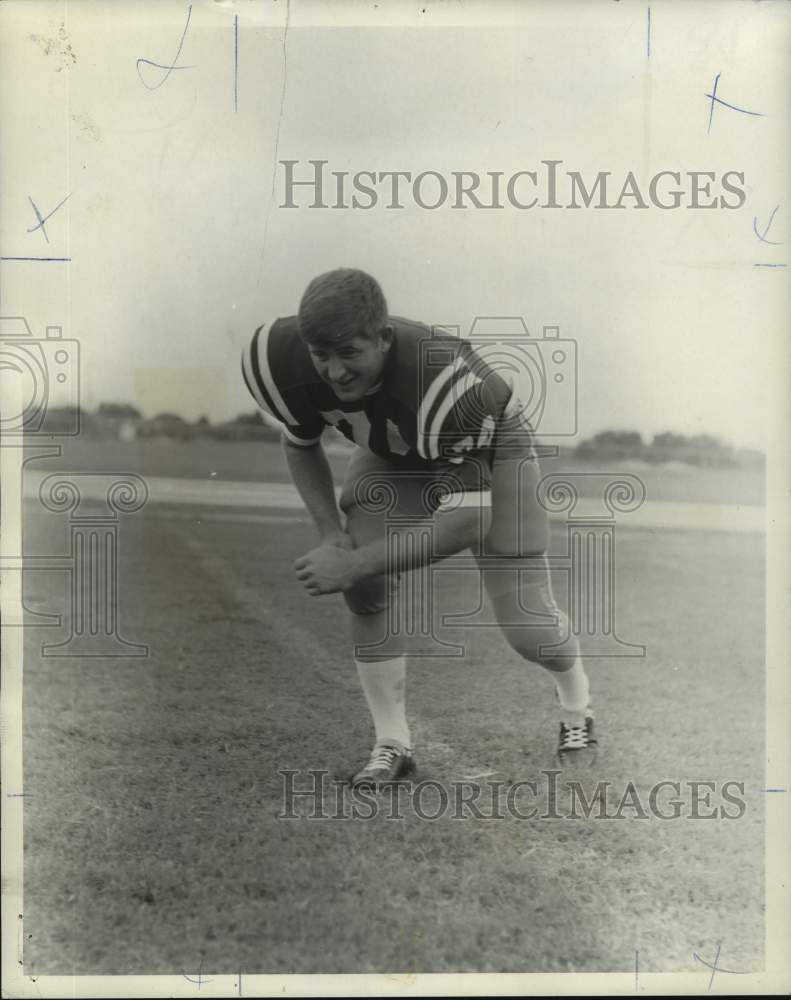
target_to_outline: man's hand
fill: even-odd
[[[328,529],[320,532],[321,547],[328,546],[334,546],[349,550],[354,549],[354,544],[351,538],[341,527]]]
[[[358,563],[349,536],[344,534],[325,538],[321,545],[295,561],[294,566],[297,577],[311,596],[318,596],[340,592],[347,590],[360,578]]]

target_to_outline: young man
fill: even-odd
[[[569,645],[566,619],[554,602],[545,555],[549,534],[547,514],[535,498],[539,471],[530,428],[523,417],[516,385],[459,337],[438,335],[422,325],[390,316],[378,282],[360,270],[340,269],[316,277],[304,292],[297,315],[257,329],[241,360],[245,383],[258,404],[281,422],[285,451],[293,480],[320,533],[320,544],[295,562],[296,575],[311,596],[342,592],[349,608],[357,671],[374,724],[375,743],[369,762],[352,779],[354,786],[374,786],[410,775],[415,770],[411,736],[405,713],[406,650],[388,630],[388,605],[396,599],[399,574],[471,547],[500,627],[509,644],[526,659],[548,669],[555,682],[560,709],[559,760],[592,762],[596,746],[587,677],[575,644]],[[330,469],[319,439],[330,424],[358,446],[351,459],[337,505]],[[402,516],[387,542],[387,516]]]

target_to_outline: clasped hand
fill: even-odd
[[[295,561],[294,566],[297,578],[311,596],[319,596],[348,590],[359,578],[360,574],[352,542],[348,535],[342,535],[324,541],[317,547]]]

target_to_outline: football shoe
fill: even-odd
[[[409,777],[415,773],[416,767],[412,751],[397,742],[376,744],[365,767],[354,775],[351,780],[351,788],[366,788],[376,790],[380,785],[402,780]]]
[[[557,757],[558,763],[562,766],[590,766],[596,761],[598,744],[595,736],[593,716],[588,709],[584,717],[573,723],[570,719],[561,720],[560,724]]]

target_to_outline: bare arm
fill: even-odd
[[[295,562],[296,575],[310,595],[318,596],[347,590],[359,581],[374,575],[411,570],[446,557],[478,543],[481,535],[481,519],[479,510],[464,508],[436,515],[433,521],[425,521],[399,528],[397,532],[398,544],[389,546],[385,536],[353,550],[343,549],[331,544],[324,543]],[[432,530],[425,530],[431,524]]]
[[[384,531],[381,538],[354,549],[343,528],[335,498],[331,471],[324,451],[320,443],[310,446],[294,445],[284,438],[285,455],[295,485],[319,531],[321,542],[319,546],[295,561],[296,575],[309,593],[315,596],[347,590],[360,580],[385,573],[389,574],[411,570],[454,554],[478,543],[481,536],[481,513],[476,508],[464,508],[436,514],[434,518],[400,527],[397,532],[399,544],[389,546]]]
[[[475,508],[461,508],[456,510],[435,514],[433,520],[402,527],[397,531],[398,543],[388,546],[387,538],[378,539],[356,549],[353,555],[357,573],[361,577],[412,570],[431,562],[435,562],[461,551],[478,543],[481,533],[481,512]]]
[[[325,452],[320,442],[309,446],[294,445],[284,437],[283,442],[284,452],[293,481],[318,530],[323,543],[338,540],[345,536],[336,502],[331,471]]]

